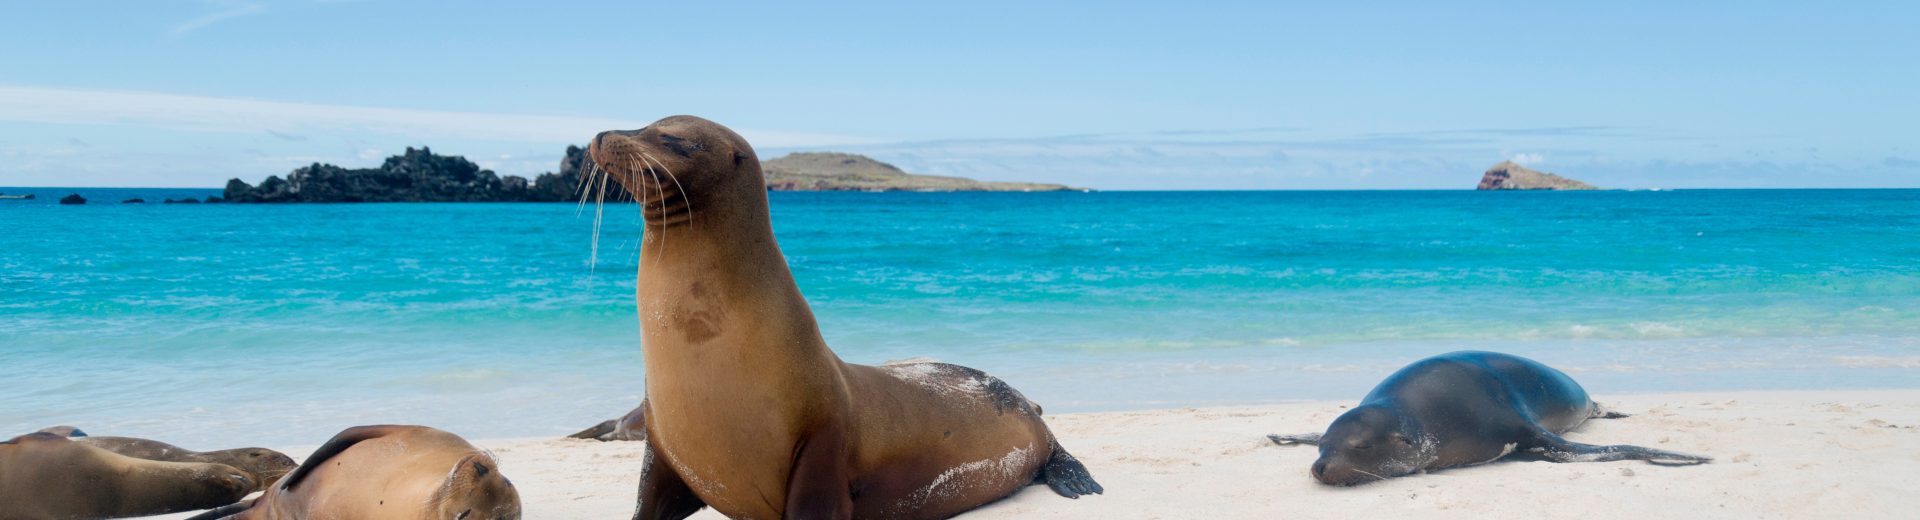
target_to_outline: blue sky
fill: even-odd
[[[1538,2],[1401,3],[959,2],[938,6],[919,3],[517,2],[159,0],[140,2],[31,2],[0,7],[0,186],[221,186],[230,176],[255,181],[314,161],[366,167],[410,145],[463,155],[507,175],[552,171],[566,143],[584,143],[596,130],[637,127],[663,116],[686,112],[740,129],[767,159],[796,149],[864,152],[916,172],[1066,183],[1108,189],[1382,189],[1470,188],[1487,166],[1507,158],[1610,187],[1920,187],[1920,30],[1920,3],[1747,3],[1672,6],[1667,2],[1609,2],[1577,7]]]

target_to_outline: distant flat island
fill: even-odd
[[[1598,187],[1551,173],[1536,171],[1510,161],[1503,161],[1486,170],[1476,189],[1485,191],[1506,190],[1598,190]]]
[[[768,189],[776,191],[911,191],[934,192],[974,191],[1019,192],[1054,191],[1086,191],[1080,188],[1056,184],[980,181],[966,178],[910,174],[892,165],[860,155],[828,152],[800,152],[761,162]]]
[[[588,169],[590,159],[583,147],[569,146],[557,172],[542,173],[531,179],[513,175],[501,176],[460,156],[439,155],[426,148],[407,148],[403,154],[389,157],[377,168],[350,169],[328,164],[316,163],[295,169],[284,178],[271,175],[256,186],[237,178],[229,181],[222,196],[226,201],[240,203],[350,202],[563,202],[579,200],[582,172]],[[762,162],[769,191],[908,191],[931,192],[976,191],[1015,192],[1084,190],[1063,185],[1013,182],[991,182],[955,177],[917,175],[861,155],[824,152],[802,152]]]

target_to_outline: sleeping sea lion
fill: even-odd
[[[1529,359],[1502,353],[1465,351],[1422,359],[1392,374],[1365,397],[1359,405],[1338,417],[1323,434],[1268,435],[1276,444],[1318,444],[1321,454],[1309,474],[1324,484],[1353,485],[1421,471],[1480,464],[1495,461],[1517,451],[1533,453],[1556,462],[1614,461],[1635,459],[1668,464],[1708,463],[1709,458],[1629,445],[1598,446],[1571,442],[1560,436],[1592,418],[1618,418],[1626,415],[1606,411],[1591,400],[1582,388],[1564,373]]]
[[[131,457],[79,443],[59,434],[37,432],[0,442],[0,520],[69,520],[144,516],[211,508],[231,504],[244,497],[256,487],[242,470],[222,464],[155,461]]]

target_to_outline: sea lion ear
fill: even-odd
[[[736,151],[733,158],[734,166],[736,167],[741,166],[744,162],[746,158],[745,154],[740,152]]]

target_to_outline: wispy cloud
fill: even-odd
[[[583,143],[600,130],[642,128],[648,121],[586,117],[442,111],[334,105],[195,96],[147,92],[64,89],[0,85],[0,121],[32,123],[134,126],[160,128],[180,131],[245,133],[268,132],[278,136],[302,136],[319,133],[366,135],[428,136],[553,144]],[[739,132],[760,146],[827,146],[875,142],[869,139],[827,134],[743,129]]]
[[[267,7],[264,3],[249,1],[225,0],[207,0],[202,3],[210,7],[212,11],[174,26],[168,32],[169,36],[180,37],[219,23],[265,12]]]

